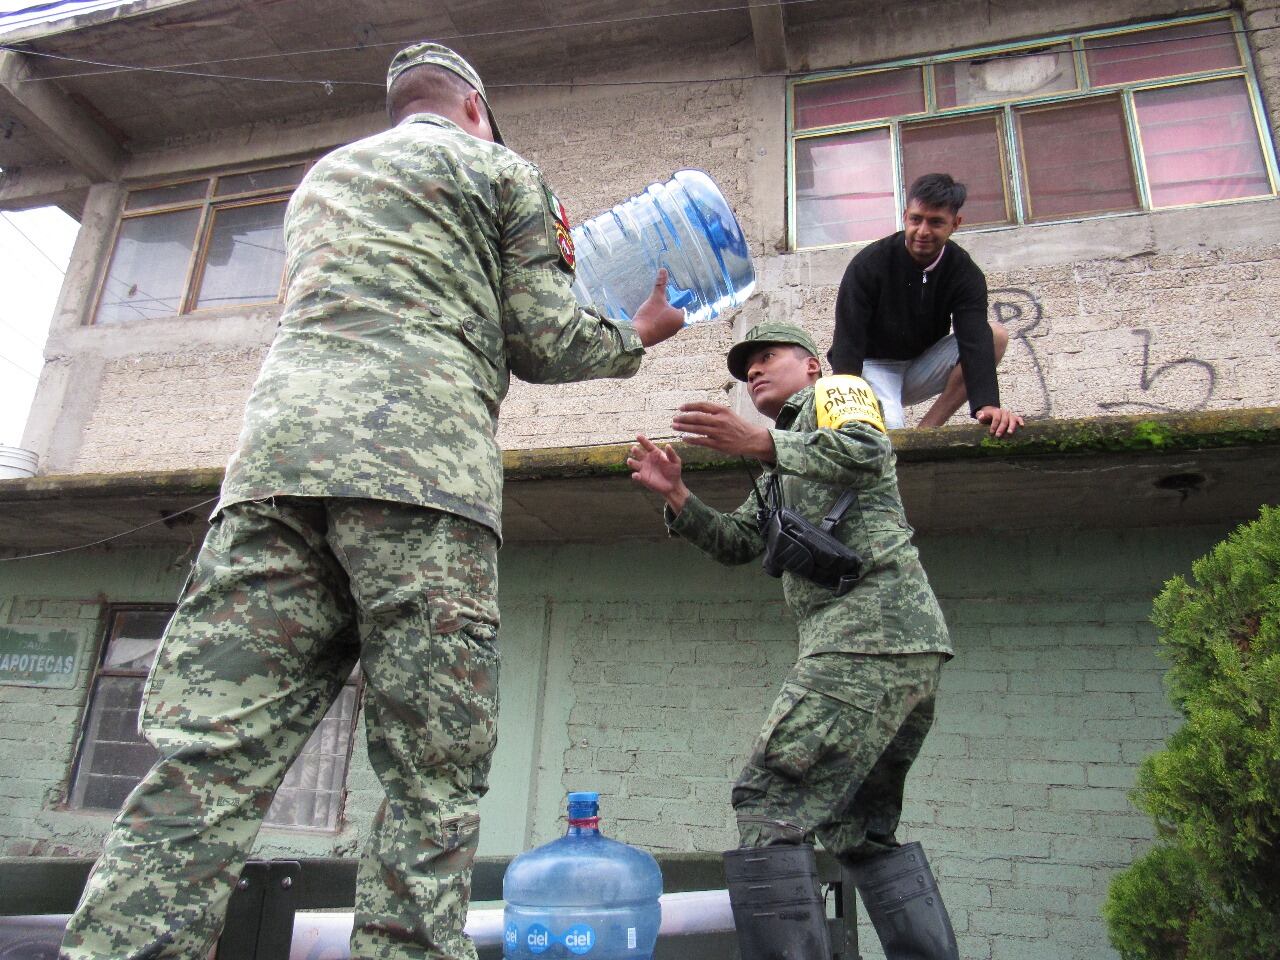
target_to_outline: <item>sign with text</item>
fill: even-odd
[[[0,685],[70,688],[75,685],[80,651],[83,638],[82,632],[74,629],[48,627],[0,626]]]

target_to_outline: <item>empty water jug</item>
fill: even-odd
[[[651,185],[641,193],[572,229],[576,262],[573,292],[579,302],[612,319],[629,320],[651,292],[659,267],[668,269],[667,295],[671,305],[685,309],[687,324],[713,318],[743,303],[755,289],[755,273],[742,229],[714,181],[701,170],[681,170],[666,182]]]
[[[598,827],[598,793],[577,791],[568,796],[568,831],[563,837],[514,858],[504,876],[504,959],[512,960],[552,960],[556,958],[586,957],[590,960],[650,960],[660,927],[662,879],[655,859],[643,851],[603,836]]]

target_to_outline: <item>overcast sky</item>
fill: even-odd
[[[0,445],[19,446],[40,371],[43,366],[43,347],[78,226],[77,222],[54,207],[42,210],[0,213]],[[117,4],[92,0],[51,5],[34,0],[0,0],[0,33],[36,19],[54,19],[98,6],[112,6]],[[28,9],[32,16],[7,16]]]
[[[55,208],[32,211],[0,213],[0,445],[19,446],[39,373],[43,365],[43,347],[78,226],[76,221]]]

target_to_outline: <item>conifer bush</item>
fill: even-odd
[[[1113,880],[1104,910],[1112,943],[1124,960],[1257,960],[1280,957],[1280,508],[1264,507],[1259,519],[1242,526],[1192,566],[1194,584],[1179,576],[1168,582],[1155,602],[1153,617],[1169,667],[1167,683],[1171,698],[1186,720],[1163,749],[1145,760],[1139,771],[1133,802],[1153,817],[1159,841],[1155,847]]]

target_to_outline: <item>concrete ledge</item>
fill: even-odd
[[[893,432],[903,496],[912,523],[924,533],[1236,522],[1256,515],[1259,504],[1280,500],[1280,407],[1034,422],[1009,439],[997,440],[976,424]],[[59,475],[0,481],[0,550],[13,555],[80,547],[103,539],[117,545],[185,544],[201,534],[223,476],[222,468],[181,471]],[[611,542],[665,538],[659,499],[631,483],[624,462],[629,443],[506,452],[503,530],[508,543]],[[731,509],[746,496],[750,485],[743,460],[677,442],[695,493],[714,506]]]

